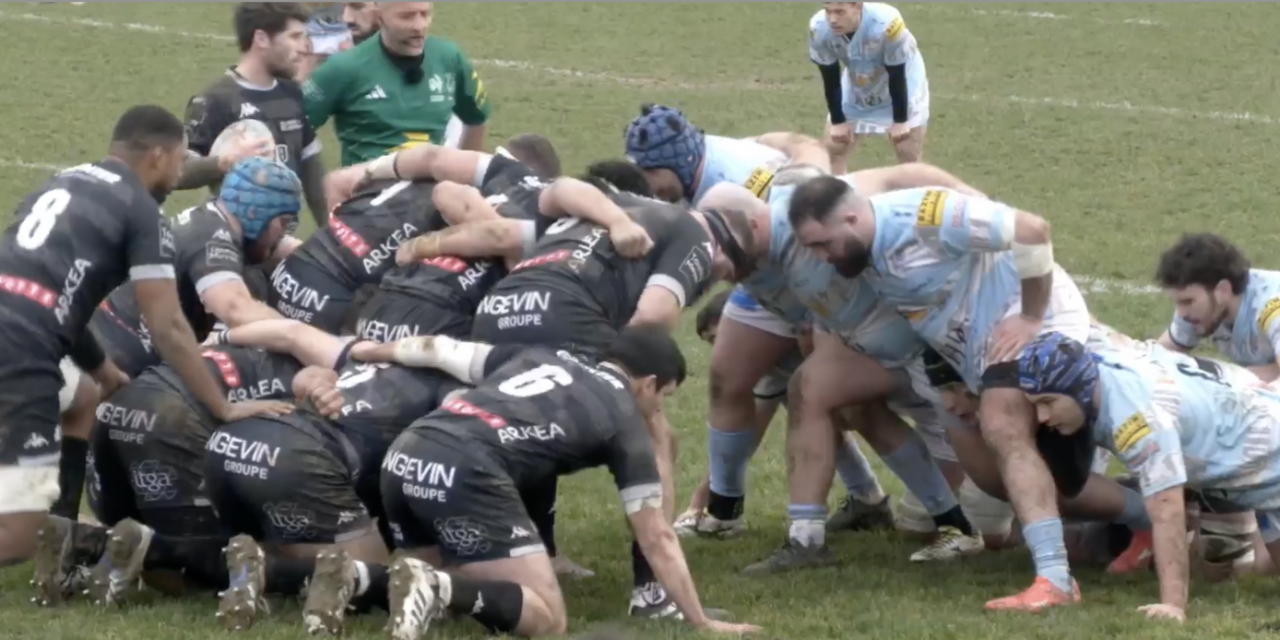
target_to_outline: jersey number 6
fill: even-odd
[[[36,250],[43,246],[54,227],[59,216],[66,210],[72,196],[66,189],[54,189],[44,193],[34,202],[28,215],[22,222],[17,231],[16,242],[22,248],[28,250]]]
[[[567,386],[573,382],[572,376],[562,367],[554,365],[543,365],[510,378],[502,383],[497,387],[499,391],[507,395],[520,398],[527,398],[546,393],[558,386]]]

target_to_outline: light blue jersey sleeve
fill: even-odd
[[[1121,363],[1122,359],[1102,354],[1099,368],[1102,393],[1102,401],[1094,428],[1096,442],[1120,458],[1128,468],[1139,477],[1143,495],[1149,497],[1169,489],[1186,484],[1188,480],[1186,466],[1177,421],[1177,398],[1168,381],[1163,394],[1158,389],[1156,380],[1150,377],[1158,374],[1158,368],[1139,365],[1137,370]]]
[[[833,34],[826,19],[824,11],[819,11],[812,16],[809,22],[809,36],[808,40],[810,60],[818,65],[827,66],[838,63],[842,61],[838,53],[838,49],[833,42]]]
[[[1001,252],[1011,248],[1014,237],[1016,210],[1006,205],[983,198],[968,196],[952,190],[925,189],[917,210],[916,224],[921,234],[936,233],[943,246],[949,251],[957,255],[976,252]]]
[[[883,53],[885,66],[905,65],[911,61],[917,53],[917,45],[915,37],[907,27],[899,11],[895,8],[885,5],[881,5],[883,14],[880,19],[888,24],[884,28],[884,49]]]
[[[728,182],[746,187],[758,197],[763,197],[770,186],[775,173],[788,162],[788,158],[782,152],[754,141],[716,136],[706,136],[707,147],[702,170],[702,174],[692,201],[696,203],[716,184]]]

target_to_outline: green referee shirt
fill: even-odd
[[[352,48],[329,57],[309,78],[303,86],[307,116],[313,128],[319,129],[332,117],[342,150],[341,164],[347,166],[376,158],[390,151],[428,142],[442,143],[451,115],[456,114],[465,125],[485,124],[491,112],[484,85],[455,42],[431,35],[426,40],[422,67],[425,77],[416,85],[406,85],[402,73],[384,53],[379,37],[375,36]]]

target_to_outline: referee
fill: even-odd
[[[307,115],[313,127],[320,128],[331,118],[335,121],[335,133],[342,146],[342,165],[348,166],[380,157],[388,152],[424,143],[444,144],[449,121],[455,114],[464,126],[459,146],[464,149],[481,150],[490,108],[483,86],[468,60],[454,42],[427,34],[432,20],[432,2],[379,3],[377,15],[379,34],[352,48],[333,55],[312,73],[303,87]]]
[[[308,206],[318,223],[323,223],[327,215],[323,186],[324,169],[320,157],[321,145],[307,120],[300,88],[293,79],[308,48],[305,26],[309,13],[300,3],[245,2],[237,5],[234,14],[236,36],[241,54],[239,61],[202,93],[191,98],[186,113],[189,154],[179,186],[180,190],[217,186],[229,168],[246,155],[265,155],[285,164],[300,177]],[[276,143],[273,149],[248,144],[237,146],[217,157],[209,157],[213,143],[228,126],[245,119],[260,120],[271,130]]]

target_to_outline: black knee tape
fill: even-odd
[[[524,596],[522,587],[515,582],[483,582],[478,585],[480,593],[484,600],[480,611],[471,614],[473,618],[483,626],[492,634],[513,634],[519,623],[523,607]]]

